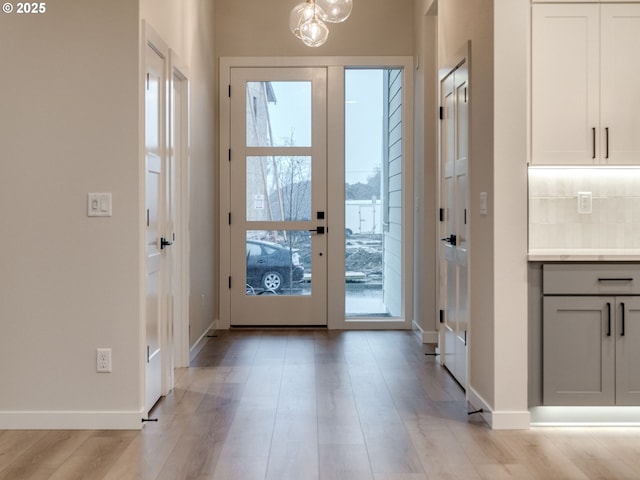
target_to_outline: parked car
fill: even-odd
[[[246,259],[247,285],[253,288],[276,292],[292,283],[302,281],[304,274],[304,268],[300,262],[300,256],[296,249],[291,249],[271,242],[256,240],[246,240]]]

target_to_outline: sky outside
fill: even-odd
[[[367,179],[375,173],[376,169],[381,167],[382,157],[383,80],[383,69],[346,69],[345,74],[346,78],[345,91],[346,159],[345,176],[346,182],[351,184],[359,182],[366,183]],[[277,104],[269,104],[269,114],[274,142],[278,145],[286,145],[291,137],[295,146],[309,146],[311,142],[311,82],[271,82],[277,100]]]

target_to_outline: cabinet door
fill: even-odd
[[[640,67],[637,60],[640,49],[640,4],[601,5],[601,123],[600,134],[601,156],[603,161],[609,164],[640,164],[640,89],[638,85],[638,77],[640,73]]]
[[[614,380],[615,357],[614,328],[615,302],[613,297],[582,297],[560,296],[558,297],[544,297],[543,304],[543,404],[548,405],[614,405]]]
[[[596,136],[599,129],[599,4],[537,4],[532,7],[532,165],[559,165],[592,164],[597,162],[599,146]]]
[[[616,327],[616,405],[640,405],[640,299],[636,297],[618,297]]]

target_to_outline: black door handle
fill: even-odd
[[[621,302],[621,331],[620,335],[623,336],[625,336],[625,304]]]
[[[173,245],[173,242],[168,241],[168,240],[163,237],[161,237],[161,250],[165,248],[166,247]]]
[[[611,336],[611,303],[607,302],[607,313],[608,317],[607,322],[607,336]]]
[[[315,229],[310,229],[309,232],[315,232],[319,235],[324,234],[325,232],[325,227],[323,226],[319,226]]]
[[[457,244],[457,238],[455,234],[453,234],[449,236],[441,239],[441,241],[443,241],[452,245],[452,246],[456,246]]]

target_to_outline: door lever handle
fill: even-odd
[[[325,234],[325,227],[323,226],[318,226],[318,227],[314,229],[310,229],[309,232],[316,232],[318,235]]]
[[[457,245],[457,238],[455,234],[453,234],[449,236],[441,239],[441,241],[443,241],[450,244],[450,245],[455,246]]]
[[[173,245],[173,242],[168,241],[168,240],[163,237],[161,237],[161,250],[165,248],[166,247]]]

